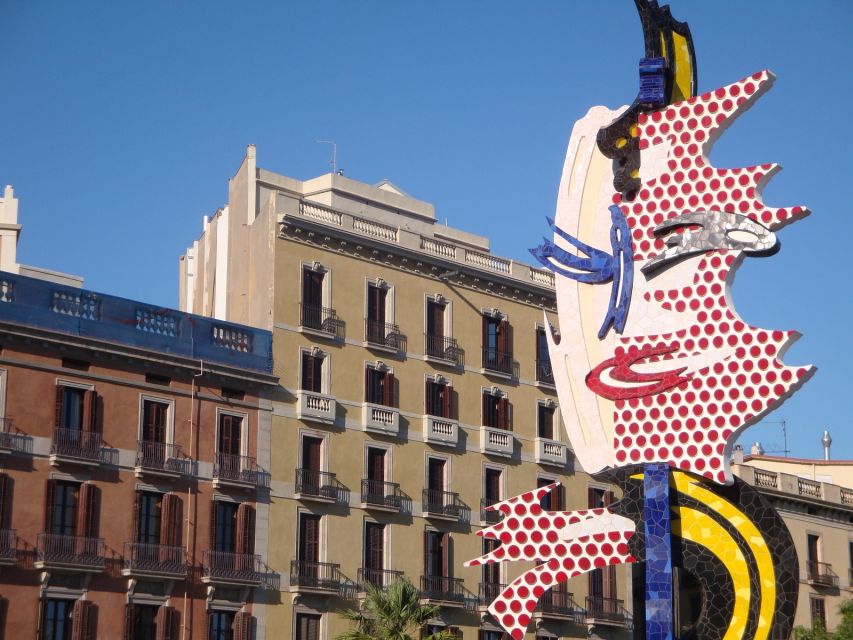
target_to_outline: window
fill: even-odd
[[[219,413],[218,422],[217,452],[220,459],[226,456],[240,456],[242,452],[242,443],[243,417],[225,413]]]
[[[501,500],[502,471],[494,468],[486,468],[484,475],[484,498],[488,506],[495,504]]]
[[[542,327],[537,327],[536,332],[536,381],[542,383],[554,385],[553,371],[551,365],[546,334],[546,329]]]
[[[543,509],[551,511],[561,511],[565,510],[565,502],[564,491],[565,487],[561,484],[553,489],[541,499],[540,505]],[[555,482],[555,479],[540,477],[537,480],[537,488],[545,487]]]
[[[235,612],[212,610],[209,614],[209,640],[233,640],[234,636],[233,631]]]
[[[385,477],[386,451],[387,450],[375,447],[367,447],[367,477],[368,481],[378,483],[385,483]]]
[[[297,555],[297,559],[304,563],[318,563],[320,560],[320,531],[321,517],[320,515],[303,512],[299,514],[299,522]]]
[[[391,407],[395,407],[394,378],[393,373],[388,369],[369,366],[365,369],[365,402],[369,403]]]
[[[183,502],[181,497],[175,494],[162,494],[154,492],[137,491],[134,516],[135,542],[148,545],[181,546],[181,536],[183,516]]]
[[[76,536],[92,538],[98,538],[99,520],[100,491],[96,486],[90,483],[79,483],[50,479],[47,483],[46,515],[45,532],[51,534],[63,536]]]
[[[455,342],[450,336],[449,317],[449,303],[441,296],[426,299],[426,320],[425,351],[426,355],[438,358],[455,360]]]
[[[499,631],[485,630],[479,630],[478,635],[478,640],[507,640],[509,636],[505,633]],[[542,636],[537,636],[537,638],[542,638]]]
[[[211,546],[214,551],[227,552],[241,554],[254,554],[255,525],[255,507],[248,503],[235,503],[222,500],[215,500],[212,505],[211,534]]]
[[[301,379],[301,389],[308,392],[323,393],[323,366],[325,359],[325,355],[318,349],[310,351],[302,351],[301,356],[302,360],[301,365],[302,378]]]
[[[56,406],[56,426],[61,429],[95,431],[96,398],[93,390],[70,386],[59,385],[57,389]]]
[[[333,324],[335,320],[335,311],[329,308],[328,293],[329,278],[326,269],[317,263],[310,266],[304,265],[302,269],[302,294],[301,325],[308,328],[331,333],[334,329]]]
[[[505,394],[496,388],[484,390],[483,395],[482,417],[484,426],[497,429],[512,430],[511,421],[511,407]]]
[[[441,492],[445,491],[445,479],[446,461],[443,459],[429,457],[427,465],[428,485],[428,489],[432,491]]]
[[[512,359],[509,323],[505,317],[496,312],[483,314],[483,368],[492,371],[507,374],[512,374]]]
[[[71,640],[72,636],[72,613],[74,601],[61,599],[47,599],[43,601],[43,610],[42,614],[43,622],[42,640]]]
[[[593,605],[597,610],[606,612],[615,610],[610,602],[617,598],[617,591],[615,567],[611,565],[606,567],[595,569],[589,573],[588,582],[588,592],[593,601]],[[613,501],[613,493],[607,489],[596,487],[588,487],[588,507],[594,509],[608,507]]]
[[[384,547],[385,525],[374,522],[365,522],[364,539],[364,556],[363,560],[364,574],[364,579],[374,585],[380,587],[384,586],[384,578],[383,571],[385,567]]]
[[[551,403],[543,403],[541,402],[537,404],[537,433],[538,437],[553,440],[555,439],[554,424],[555,406]]]
[[[399,344],[399,327],[393,323],[393,290],[380,278],[374,283],[368,283],[367,290],[367,303],[365,327],[365,341],[371,344],[397,348]]]
[[[167,440],[167,431],[168,423],[169,403],[146,399],[143,400],[142,440],[145,442],[164,444]]]
[[[451,419],[452,407],[452,388],[448,382],[440,377],[435,378],[437,379],[427,380],[425,384],[425,408],[426,414],[447,419]]]
[[[448,548],[449,544],[449,534],[446,532],[432,531],[425,531],[425,556],[424,575],[428,577],[450,577],[450,569]],[[436,588],[434,586],[431,590],[444,591],[447,589]]]
[[[321,615],[315,614],[297,613],[295,625],[296,627],[296,640],[320,640],[320,629]]]
[[[155,640],[158,638],[157,631],[157,616],[159,607],[155,605],[143,605],[135,604],[129,606],[128,616],[132,634],[130,637],[133,640]]]
[[[812,628],[826,629],[826,617],[825,602],[824,598],[820,597],[810,596],[810,611]]]

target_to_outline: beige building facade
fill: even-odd
[[[572,454],[562,430],[544,335],[546,320],[556,323],[552,273],[491,254],[488,239],[437,223],[432,204],[412,198],[388,182],[372,186],[332,173],[303,182],[257,168],[254,146],[229,183],[228,204],[204,221],[203,234],[180,260],[181,309],[273,331],[274,372],[281,384],[274,397],[270,449],[269,566],[282,576],[281,591],[260,594],[258,638],[290,636],[306,640],[332,639],[349,626],[337,613],[356,606],[367,582],[382,586],[402,574],[420,588],[424,599],[442,605],[434,625],[454,629],[459,636],[494,640],[503,636],[484,609],[501,587],[531,566],[463,567],[463,563],[484,553],[484,540],[475,534],[495,517],[486,506],[556,480],[563,485],[548,498],[548,508],[570,510],[598,506],[611,499],[611,490],[574,467]],[[630,572],[621,567],[572,580],[564,590],[544,596],[528,637],[626,637],[630,632]]]
[[[760,455],[750,455],[738,461],[737,453],[733,470],[738,477],[757,489],[770,500],[788,527],[796,547],[799,564],[799,596],[794,625],[810,628],[817,622],[832,632],[839,623],[838,606],[853,597],[853,484],[850,479],[853,461],[847,460],[834,461],[788,458]]]

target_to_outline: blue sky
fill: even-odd
[[[201,218],[225,202],[227,184],[249,143],[258,145],[259,166],[303,180],[327,172],[330,150],[316,139],[336,140],[339,167],[355,179],[374,182],[387,178],[416,197],[435,203],[438,217],[460,228],[490,236],[495,253],[527,261],[552,211],[565,147],[573,122],[596,103],[614,107],[631,101],[637,90],[637,60],[642,54],[641,29],[631,0],[505,2],[501,1],[220,3],[33,2],[6,0],[0,4],[0,183],[15,186],[25,227],[18,251],[21,262],[84,275],[89,288],[169,306],[177,305],[177,258],[200,231]],[[805,336],[788,352],[786,363],[816,363],[819,373],[769,420],[786,420],[792,456],[819,456],[822,428],[832,431],[834,458],[853,458],[850,395],[851,268],[848,255],[853,224],[839,188],[850,183],[853,4],[846,0],[794,1],[670,1],[675,16],[690,23],[697,49],[700,90],[708,90],[768,67],[778,76],[776,85],[718,141],[710,159],[722,167],[778,162],[785,168],[764,191],[765,203],[778,206],[807,204],[814,215],[781,231],[782,251],[771,258],[747,260],[738,274],[733,296],[740,315],[757,326],[800,330]],[[783,449],[779,424],[750,429],[743,441],[761,440],[769,451]]]

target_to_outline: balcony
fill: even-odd
[[[461,515],[462,506],[458,497],[458,493],[432,489],[424,489],[422,497],[422,507],[423,515],[427,517],[457,521]]]
[[[494,582],[488,582],[484,583],[479,583],[478,594],[478,599],[479,607],[483,609],[487,607],[500,595],[507,585]]]
[[[202,554],[202,582],[206,584],[217,584],[235,586],[258,586],[262,584],[263,575],[260,556],[253,554],[246,554],[224,551],[205,550]]]
[[[537,360],[535,362],[536,383],[553,387],[555,385],[552,366],[549,359],[543,360]]]
[[[340,592],[341,582],[340,565],[336,564],[298,560],[292,560],[290,568],[290,580],[291,590],[296,591],[333,594]]]
[[[15,530],[8,529],[0,530],[0,566],[10,566],[15,564],[17,557],[16,553],[17,547],[17,536]]]
[[[336,401],[333,396],[302,390],[296,392],[297,400],[296,411],[299,419],[327,424],[334,424],[336,417]]]
[[[335,309],[308,305],[300,304],[300,329],[328,338],[335,338],[340,337],[341,330],[343,325],[342,321],[338,318]]]
[[[297,499],[311,500],[330,503],[341,502],[344,489],[343,485],[336,479],[336,474],[311,469],[297,468],[295,474],[295,493]]]
[[[556,590],[552,589],[545,592],[539,600],[534,613],[534,618],[539,618],[559,620],[566,620],[581,624],[585,622],[586,616],[586,612],[574,601],[572,593],[560,590]]]
[[[270,474],[265,470],[258,466],[254,457],[233,454],[217,453],[213,471],[213,488],[235,488],[247,490],[261,488],[268,489],[270,485]]]
[[[511,457],[514,451],[514,438],[512,432],[508,430],[484,426],[480,429],[480,449],[482,453],[496,456]]]
[[[365,329],[364,346],[371,348],[393,353],[397,353],[404,350],[404,339],[397,324],[381,322],[375,320],[365,319]]]
[[[362,426],[364,431],[378,433],[384,435],[396,436],[399,432],[399,410],[393,407],[364,402],[363,404],[362,419]]]
[[[622,600],[590,596],[586,597],[586,615],[588,623],[593,624],[623,627],[628,625],[629,619]]]
[[[361,484],[361,497],[362,507],[388,511],[399,512],[402,506],[402,494],[399,484],[395,483],[375,480],[362,479]]]
[[[458,422],[449,419],[430,415],[425,415],[423,419],[423,437],[425,442],[432,444],[455,447],[458,444],[459,432]]]
[[[828,563],[812,561],[807,561],[807,579],[809,584],[817,586],[828,587],[838,587],[839,581],[838,575],[832,569],[832,565]]]
[[[490,525],[498,523],[501,519],[501,515],[500,511],[487,509],[501,501],[498,499],[482,498],[480,501],[480,520]]]
[[[0,455],[9,454],[15,451],[22,449],[21,444],[22,434],[16,432],[16,429],[12,418],[0,418]]]
[[[99,572],[105,569],[105,544],[103,539],[57,534],[42,533],[37,535],[35,568],[41,570],[60,570],[78,572]]]
[[[558,467],[565,467],[568,459],[568,453],[567,446],[561,442],[545,438],[537,437],[535,440],[535,459],[536,463],[550,465]]]
[[[99,433],[77,429],[54,428],[50,457],[50,464],[55,465],[62,463],[85,465],[91,467],[99,465],[101,461],[102,441]]]
[[[487,347],[482,349],[482,365],[483,373],[489,373],[509,377],[513,376],[513,368],[512,353],[498,350],[494,348]]]
[[[143,543],[125,543],[122,561],[122,575],[138,578],[149,579],[181,579],[187,577],[188,567],[187,552],[184,547],[180,547]]]
[[[191,470],[191,459],[183,455],[180,445],[148,441],[138,441],[135,468],[135,475],[139,477],[146,475],[168,478],[178,478],[189,475]]]
[[[421,576],[421,599],[430,603],[441,604],[448,606],[464,606],[464,593],[463,580],[460,578],[455,578],[444,576]]]
[[[377,588],[382,589],[403,578],[404,574],[402,571],[387,570],[363,568],[359,568],[357,574],[357,579],[359,587],[359,591],[363,593],[367,590],[366,585],[370,584]]]
[[[448,364],[454,366],[461,366],[463,363],[463,352],[459,347],[456,339],[437,335],[425,334],[425,356],[428,361],[436,361],[443,364]]]

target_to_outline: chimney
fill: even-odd
[[[762,446],[760,442],[756,440],[751,447],[751,452],[750,450],[751,455],[763,455],[764,451]]]
[[[739,465],[744,463],[744,454],[743,447],[740,443],[734,446],[733,455],[733,463]]]
[[[832,439],[828,431],[829,430],[824,430],[823,435],[821,440],[824,450],[824,460],[830,460],[830,448],[832,443]]]

